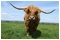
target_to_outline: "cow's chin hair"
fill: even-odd
[[[30,19],[30,21],[35,21],[35,19]]]

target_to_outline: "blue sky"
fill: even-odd
[[[40,20],[41,18],[40,22],[46,22],[55,23],[59,23],[59,2],[57,1],[1,1],[1,20],[5,20],[14,21],[24,21],[24,17],[25,13],[23,10],[18,10],[12,7],[9,3],[9,2],[13,4],[14,6],[19,7],[25,7],[30,5],[34,5],[46,11],[46,12],[50,12],[51,10],[56,9],[53,13],[49,14],[45,14],[41,12],[40,15]]]

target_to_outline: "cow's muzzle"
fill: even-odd
[[[35,17],[33,16],[29,16],[30,21],[31,20],[35,20]]]

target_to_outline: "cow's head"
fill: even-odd
[[[25,8],[18,8],[13,5],[10,3],[11,5],[12,6],[16,9],[20,10],[24,10],[25,12],[28,16],[30,20],[32,19],[33,20],[37,19],[35,18],[38,17],[39,13],[42,12],[46,14],[49,14],[53,12],[54,10],[55,12],[55,9],[50,12],[46,12],[43,10],[37,7],[32,5]]]

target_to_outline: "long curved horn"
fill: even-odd
[[[23,8],[18,8],[13,5],[10,3],[10,5],[16,9],[21,10],[25,9]]]
[[[43,13],[48,14],[49,14],[55,11],[57,9],[55,9],[50,12],[46,12],[42,10]]]

